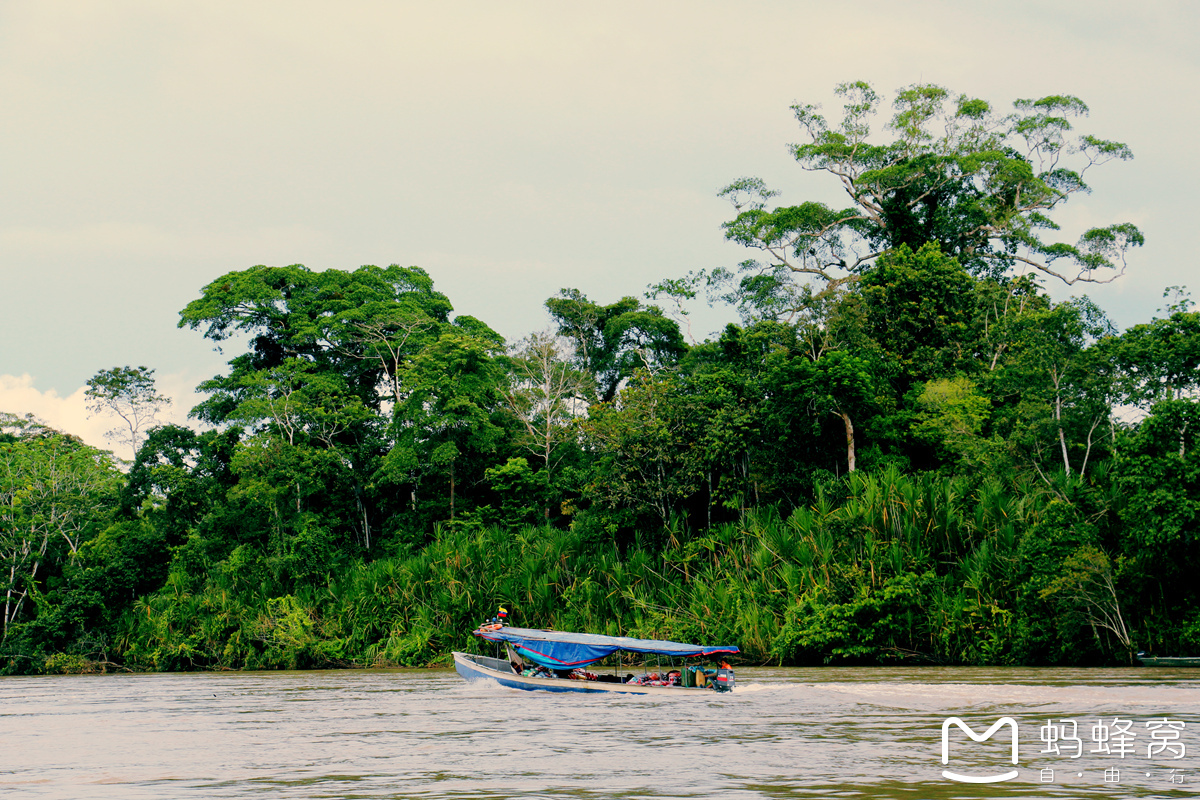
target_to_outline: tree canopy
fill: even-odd
[[[1124,144],[1074,132],[1072,121],[1087,115],[1089,107],[1076,96],[1058,95],[1013,101],[1011,112],[1001,112],[985,101],[932,84],[915,84],[895,92],[890,119],[877,124],[886,100],[865,81],[839,84],[834,91],[844,102],[840,121],[828,121],[817,104],[798,104],[791,106],[804,138],[789,148],[802,169],[830,176],[844,190],[850,205],[838,209],[816,201],[771,208],[776,193],[760,178],[746,177],[729,184],[720,193],[734,205],[737,215],[725,224],[726,238],[763,253],[766,261],[748,260],[741,265],[740,293],[779,300],[798,293],[795,281],[815,280],[819,290],[838,286],[869,268],[883,252],[904,245],[914,251],[931,242],[977,276],[999,277],[1024,268],[1068,283],[1112,281],[1124,273],[1129,249],[1143,244],[1143,234],[1131,223],[1121,222],[1090,228],[1073,244],[1052,239],[1060,225],[1053,216],[1072,196],[1091,191],[1087,181],[1093,168],[1110,161],[1132,159],[1132,151]]]

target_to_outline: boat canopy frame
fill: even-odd
[[[504,642],[511,644],[518,654],[538,664],[554,669],[569,669],[594,663],[618,651],[675,657],[692,657],[739,653],[737,646],[706,646],[662,640],[641,639],[626,637],[521,628],[503,626],[490,629],[480,628],[472,633],[479,638],[497,643]]]

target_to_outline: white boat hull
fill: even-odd
[[[459,675],[468,681],[491,680],[507,687],[520,689],[561,692],[612,693],[641,695],[658,694],[674,696],[713,696],[714,692],[707,688],[686,688],[678,686],[648,686],[592,681],[523,676],[512,672],[508,661],[458,652],[452,652],[455,668]]]

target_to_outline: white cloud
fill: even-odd
[[[120,458],[131,459],[134,455],[128,446],[107,439],[105,434],[113,427],[113,418],[90,414],[87,408],[86,386],[82,386],[64,397],[52,389],[43,392],[35,386],[35,378],[27,373],[20,376],[0,374],[0,411],[21,415],[32,414],[53,428],[78,437],[91,446],[112,451]],[[172,399],[172,405],[159,416],[162,423],[188,424],[187,412],[198,399],[191,389],[195,382],[182,373],[162,376],[157,382],[160,391]]]
[[[41,393],[35,386],[33,377],[27,373],[21,376],[0,375],[0,410],[23,416],[30,413],[54,428],[79,437],[89,444],[108,449],[104,434],[108,426],[102,419],[88,418],[84,393],[86,387],[81,387],[66,397],[61,396],[53,389]]]

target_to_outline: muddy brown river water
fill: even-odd
[[[521,692],[483,683],[467,684],[449,670],[405,670],[26,677],[0,678],[0,798],[154,798],[777,798],[1200,797],[1200,670],[1121,669],[1117,670],[918,668],[761,669],[740,669],[735,692],[698,699]],[[1010,716],[1018,729],[1018,764],[1013,766],[1009,724],[979,743],[953,724],[947,729],[947,764],[942,763],[942,724],[958,716],[980,737],[997,720]],[[985,785],[949,781],[943,771],[972,778],[1018,773],[1013,779]]]

